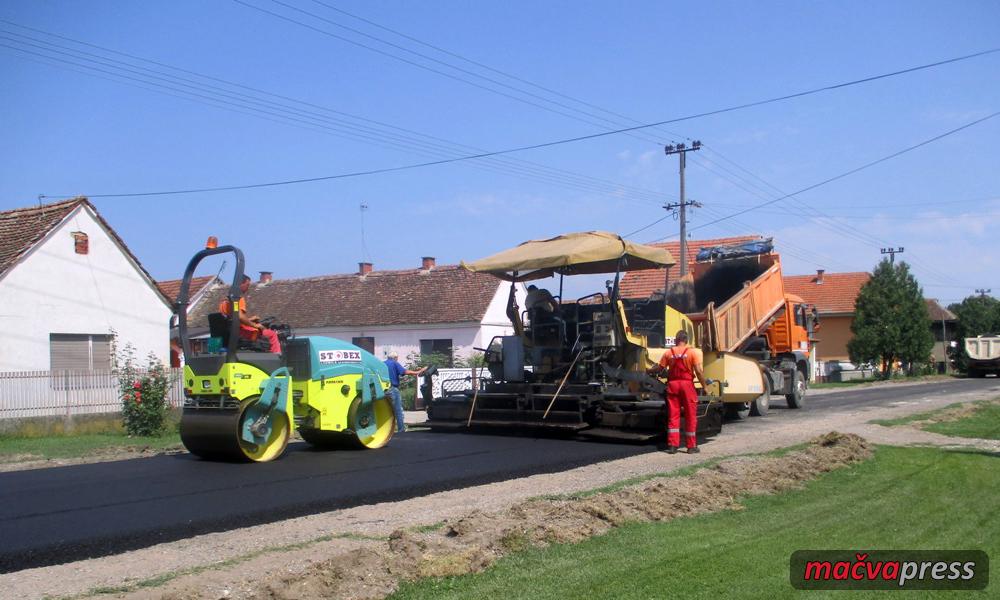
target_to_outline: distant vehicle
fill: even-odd
[[[964,339],[966,352],[969,358],[967,371],[968,377],[984,377],[989,373],[1000,374],[1000,336],[994,335],[983,335]]]

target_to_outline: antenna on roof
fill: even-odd
[[[369,207],[366,202],[362,201],[360,204],[361,222],[361,234],[362,262],[372,262],[371,257],[366,247],[365,234],[365,226],[364,213]]]

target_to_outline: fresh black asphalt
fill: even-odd
[[[557,439],[412,431],[394,439],[388,447],[375,451],[319,451],[301,443],[292,445],[279,461],[257,464],[209,462],[184,454],[0,474],[0,573],[112,554],[205,533],[222,531],[326,511],[421,496],[435,492],[551,472],[653,451],[654,447]],[[774,399],[769,419],[815,419],[830,411],[867,405],[883,405],[915,396],[937,396],[1000,387],[998,379],[937,381],[915,387],[887,386],[811,396],[806,410],[787,410],[782,399]],[[755,419],[725,426],[754,428]]]

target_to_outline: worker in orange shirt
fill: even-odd
[[[706,386],[702,365],[703,359],[702,350],[688,346],[688,334],[682,330],[675,335],[676,345],[663,354],[659,363],[650,369],[651,374],[658,374],[666,370],[668,381],[666,395],[668,408],[667,431],[667,445],[666,452],[672,454],[677,452],[680,445],[680,415],[684,414],[684,433],[685,445],[689,454],[699,452],[696,439],[697,419],[697,394],[693,381],[696,376],[705,390]]]
[[[269,352],[277,354],[281,353],[280,341],[276,332],[263,326],[260,322],[260,316],[247,316],[246,295],[252,279],[248,276],[244,275],[240,285],[239,313],[238,317],[240,322],[239,335],[241,339],[256,341],[261,335],[269,342]],[[223,298],[219,305],[219,312],[228,317],[231,317],[231,304],[228,298]]]

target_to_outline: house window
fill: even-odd
[[[83,232],[71,232],[74,240],[74,247],[75,253],[85,255],[89,253],[89,244],[88,235]]]
[[[445,364],[439,366],[453,367],[452,339],[422,339],[420,342],[420,352],[422,356],[426,356],[432,354],[438,355],[443,357]]]
[[[375,337],[352,337],[352,344],[361,348],[369,352],[370,353],[374,354],[375,342]]]
[[[111,344],[112,336],[96,334],[62,334],[54,333],[50,336],[50,371],[65,371],[69,370],[84,371],[111,371]]]

